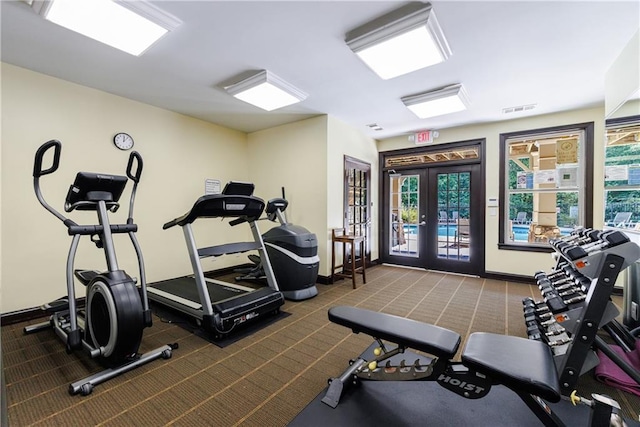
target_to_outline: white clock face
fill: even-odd
[[[125,133],[119,133],[115,135],[114,140],[115,145],[120,149],[125,150],[127,150],[133,147],[134,143],[134,142],[131,136]]]

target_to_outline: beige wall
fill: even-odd
[[[640,29],[633,36],[605,74],[605,105],[606,115],[610,116],[635,94],[637,97],[640,90]]]
[[[321,116],[309,119],[249,134],[248,161],[251,166],[249,174],[251,180],[257,183],[256,191],[259,196],[267,199],[280,196],[282,185],[286,190],[286,196],[290,203],[287,212],[289,221],[308,229],[317,235],[320,260],[319,275],[330,276],[331,254],[330,228],[342,226],[343,204],[343,174],[344,154],[372,164],[373,225],[377,223],[377,153],[375,141],[331,116]],[[372,260],[378,259],[377,226],[372,227]],[[273,225],[260,223],[261,231],[265,231]]]
[[[364,135],[336,118],[329,117],[327,145],[328,154],[326,186],[328,190],[326,208],[327,212],[326,247],[325,258],[331,263],[331,228],[343,228],[344,202],[344,183],[343,179],[344,157],[346,155],[371,164],[371,187],[370,191],[371,203],[370,207],[372,216],[370,237],[371,260],[378,260],[378,213],[379,209],[378,196],[378,154],[375,140]],[[341,255],[341,248],[336,244],[336,259]],[[330,274],[330,265],[327,265],[326,275]]]
[[[135,137],[135,148],[144,157],[144,170],[136,201],[135,218],[140,227],[138,237],[144,254],[149,282],[191,273],[182,231],[178,228],[162,231],[164,223],[186,212],[203,192],[205,178],[256,182],[256,194],[266,200],[280,195],[284,185],[289,202],[288,219],[316,233],[319,239],[320,275],[329,276],[330,250],[329,228],[340,225],[342,216],[342,169],[344,154],[372,163],[373,224],[377,222],[377,156],[375,141],[333,118],[321,116],[247,135],[205,122],[3,63],[2,68],[2,212],[1,240],[2,258],[0,312],[4,313],[36,306],[65,294],[65,265],[70,239],[63,225],[39,205],[33,193],[31,172],[35,150],[48,139],[59,139],[63,145],[60,168],[57,173],[41,178],[45,198],[60,211],[68,188],[78,170],[124,174],[129,154],[116,149],[111,141],[115,132],[124,131]],[[250,239],[249,229],[230,227],[226,222],[203,220],[193,224],[198,246]],[[75,268],[104,269],[104,255],[86,239],[81,241]],[[119,267],[138,277],[135,255],[126,236],[115,236]],[[245,255],[239,255],[203,260],[203,268],[207,270],[245,263]],[[93,223],[96,216],[86,212],[68,214],[78,223]],[[125,221],[128,207],[127,190],[120,210],[111,220]],[[261,232],[276,224],[260,221]],[[377,243],[372,241],[372,259],[377,259]],[[78,297],[85,291],[77,286]],[[374,224],[374,240],[378,231]]]
[[[247,160],[250,165],[249,179],[256,184],[256,195],[266,200],[276,197],[281,197],[281,188],[285,187],[286,197],[289,203],[286,213],[289,222],[303,227],[318,236],[319,253],[321,258],[320,272],[323,276],[327,265],[326,260],[322,255],[327,243],[322,238],[327,222],[325,203],[327,196],[326,178],[327,172],[327,115],[312,118],[249,134]],[[263,221],[258,224],[262,233],[278,224]]]
[[[135,138],[135,148],[144,157],[144,169],[135,208],[135,219],[140,226],[138,237],[146,261],[148,281],[152,281],[187,274],[191,270],[182,233],[179,228],[162,231],[164,223],[186,212],[204,191],[204,178],[214,178],[222,180],[249,180],[249,166],[246,161],[247,137],[242,133],[3,63],[2,68],[2,108],[1,157],[2,225],[2,291],[0,309],[2,313],[33,307],[65,294],[65,263],[70,240],[63,224],[42,208],[35,197],[32,184],[33,157],[37,148],[48,139],[58,139],[64,144],[58,173],[41,178],[45,198],[57,209],[62,210],[66,192],[78,170],[124,174],[129,154],[116,149],[111,141],[117,131],[129,132]],[[199,246],[221,243],[221,239],[244,240],[251,234],[213,219],[194,224]],[[104,269],[104,255],[85,239],[79,246],[76,268]],[[134,253],[126,236],[116,236],[119,265],[133,276],[138,276]],[[125,191],[121,210],[113,216],[118,221],[126,221],[129,191]],[[95,221],[95,213],[69,213],[79,223]],[[205,269],[217,268],[235,260],[205,261]],[[80,297],[85,292],[77,287]]]
[[[205,178],[256,182],[256,195],[265,199],[279,196],[281,187],[285,187],[289,203],[288,220],[318,234],[321,275],[328,276],[331,262],[330,229],[341,226],[343,211],[342,169],[345,155],[369,162],[372,168],[372,260],[378,259],[378,152],[413,146],[404,136],[377,142],[333,117],[321,116],[247,135],[242,133],[6,64],[2,64],[1,194],[1,289],[0,312],[4,313],[35,306],[64,294],[64,266],[70,240],[62,224],[40,206],[33,193],[31,174],[35,149],[51,138],[62,140],[63,148],[60,171],[43,179],[43,190],[49,202],[61,211],[67,188],[78,170],[124,173],[128,155],[114,148],[111,142],[114,132],[129,132],[136,140],[136,148],[144,157],[144,172],[138,195],[135,216],[140,228],[138,237],[144,253],[149,282],[190,273],[190,269],[181,229],[161,230],[162,224],[186,212],[203,192]],[[591,121],[595,121],[594,226],[601,226],[603,221],[603,138],[604,108],[597,108],[544,116],[441,130],[437,144],[486,137],[487,196],[498,196],[499,133]],[[549,255],[497,250],[498,218],[487,214],[486,271],[530,275],[533,271],[550,267],[553,263]],[[199,246],[249,239],[249,230],[229,227],[225,222],[207,220],[194,224]],[[104,268],[103,254],[85,240],[80,247],[76,264],[78,268]],[[137,277],[134,254],[126,237],[118,236],[116,243],[121,267]],[[245,262],[244,254],[204,262],[204,269],[214,269]],[[93,222],[95,217],[88,213],[79,213],[73,217],[79,222]],[[126,201],[114,218],[124,222],[128,205]],[[265,231],[273,224],[260,222],[261,230]]]
[[[603,226],[604,196],[603,182],[604,142],[604,108],[596,108],[549,115],[544,115],[521,119],[440,130],[439,136],[434,142],[438,144],[482,138],[486,138],[486,154],[485,158],[486,178],[486,197],[499,197],[499,134],[507,132],[511,132],[586,122],[594,122],[594,198],[593,203],[595,228]],[[492,216],[486,210],[486,235],[485,252],[486,258],[485,268],[487,272],[496,272],[508,274],[530,275],[538,270],[551,268],[554,264],[549,254],[525,252],[498,249],[498,215]],[[379,152],[416,146],[407,140],[407,136],[378,141]]]

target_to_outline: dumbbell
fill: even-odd
[[[580,288],[573,287],[565,290],[559,290],[558,296],[562,297],[575,296],[580,296],[584,295],[584,293],[581,288]]]
[[[526,315],[525,313],[525,323],[527,323],[533,321],[541,321],[543,322],[548,320],[554,315],[550,312],[547,312],[543,313],[537,313]]]
[[[536,301],[532,298],[531,297],[527,297],[523,299],[523,309],[526,313],[527,310],[535,310],[541,312],[549,311],[549,307],[547,305],[544,301]]]
[[[575,280],[580,277],[582,277],[582,273],[578,271],[571,265],[565,265],[562,269],[563,275],[556,275],[555,277],[551,278],[552,282],[556,283],[559,281],[564,279],[566,281]]]
[[[547,344],[551,347],[559,346],[562,345],[570,343],[572,340],[572,339],[568,337],[565,337],[558,340],[553,341],[549,341]]]
[[[552,287],[559,291],[563,291],[572,287],[577,287],[584,290],[590,286],[591,280],[584,276],[582,273],[576,271],[571,273],[571,277],[567,277],[567,278],[556,281],[550,281],[543,278],[538,285],[541,290],[544,288]]]
[[[532,307],[523,307],[523,313],[525,317],[530,315],[537,314],[541,314],[550,312],[549,308],[543,303],[540,308]]]
[[[598,235],[600,232],[600,230],[595,230],[590,228],[588,229],[582,229],[572,232],[570,235],[550,240],[549,242],[554,249],[559,250],[563,246],[570,244],[583,244],[595,241],[598,239]]]
[[[571,265],[566,262],[562,262],[556,266],[555,269],[548,273],[542,270],[539,270],[534,273],[533,278],[537,279],[541,277],[546,277],[550,279],[565,274],[564,270],[567,266],[571,267],[569,266]]]
[[[570,247],[576,245],[582,245],[596,242],[600,240],[602,234],[609,231],[605,231],[590,229],[588,231],[584,231],[576,235],[569,239],[559,239],[554,241],[553,247],[558,251],[562,252],[562,248]]]
[[[574,246],[570,248],[561,249],[561,253],[567,258],[573,261],[584,257],[597,251],[629,242],[629,238],[623,232],[616,230],[607,230],[609,231],[602,232],[600,236],[600,241],[582,246]]]

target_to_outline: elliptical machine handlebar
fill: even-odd
[[[38,178],[43,175],[49,174],[55,172],[58,168],[62,145],[58,140],[50,140],[42,145],[37,151],[35,158],[33,174],[34,178]],[[53,162],[52,166],[46,170],[42,170],[42,164],[44,155],[51,147],[55,147]]]
[[[37,198],[41,205],[60,220],[68,227],[72,227],[77,225],[74,221],[66,217],[46,202],[42,194],[39,181],[41,176],[53,173],[57,170],[59,166],[62,148],[61,142],[57,140],[50,140],[40,146],[36,152],[35,156],[33,172],[34,182],[34,188]],[[130,196],[129,213],[127,224],[133,224],[133,210],[137,186],[141,178],[143,167],[143,163],[142,156],[136,151],[132,151],[129,157],[126,173],[127,177],[134,182],[133,188]],[[47,152],[53,148],[54,149],[52,166],[43,170],[43,159]],[[109,210],[113,212],[117,209],[117,204],[110,203]]]
[[[136,151],[132,151],[129,157],[126,174],[128,178],[134,182],[133,187],[130,198],[129,211],[127,222],[129,224],[133,224],[133,210],[136,192],[138,183],[139,183],[143,168],[143,161],[141,155]],[[134,163],[134,158],[136,161],[136,167],[135,174],[131,171]]]
[[[38,200],[44,208],[50,212],[64,223],[67,227],[77,225],[67,218],[47,203],[42,195],[39,182],[41,176],[53,173],[58,169],[62,145],[58,140],[50,140],[39,147],[36,153],[35,157],[33,173],[34,181],[34,189]],[[53,162],[52,166],[44,170],[42,168],[43,158],[46,152],[52,148],[54,146]]]
[[[141,155],[137,151],[133,151],[130,155],[127,167],[127,175],[135,184],[139,183],[143,168],[143,161]],[[134,162],[134,158],[136,161],[136,170],[134,175],[132,172],[132,167]]]

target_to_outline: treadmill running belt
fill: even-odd
[[[149,286],[169,293],[194,302],[200,304],[200,300],[194,277],[185,276],[183,277],[171,279],[154,283]],[[212,302],[215,302],[238,296],[246,292],[230,287],[207,283],[210,298]]]

